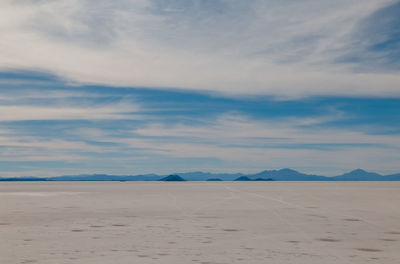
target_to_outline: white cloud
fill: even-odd
[[[30,69],[51,72],[71,81],[98,84],[203,90],[229,94],[266,94],[288,97],[312,95],[387,96],[399,96],[400,74],[354,73],[345,65],[332,64],[332,60],[349,51],[345,48],[352,40],[352,31],[367,15],[394,1],[388,0],[365,0],[311,1],[307,0],[278,2],[265,0],[233,1],[218,0],[213,2],[190,0],[186,1],[126,0],[107,1],[75,0],[45,1],[19,0],[5,0],[0,3],[0,69]]]

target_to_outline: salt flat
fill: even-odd
[[[400,263],[400,182],[209,182],[160,183],[154,182],[4,182],[0,184],[0,264],[29,263],[61,264],[74,263],[96,264],[159,263],[306,263],[328,264],[333,263]]]

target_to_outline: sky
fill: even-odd
[[[400,172],[400,18],[400,2],[389,0],[345,0],[329,1],[291,0],[283,1],[259,0],[1,0],[0,5],[0,150],[0,176],[7,177],[64,175],[94,173],[125,175],[152,173],[163,174],[192,171],[225,172],[256,172],[267,169],[293,168],[304,172],[327,175],[337,175],[359,167],[384,174]]]

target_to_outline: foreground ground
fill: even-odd
[[[348,182],[221,182],[149,183],[127,182],[123,183],[81,182],[50,183],[36,182],[0,183],[0,262],[5,264],[24,263],[64,264],[71,263],[98,264],[167,263],[197,263],[201,264],[222,263],[316,263],[320,264],[339,263],[382,263],[395,264],[400,263],[400,182],[366,182],[362,183]]]

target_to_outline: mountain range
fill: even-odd
[[[257,180],[276,181],[400,181],[400,174],[383,175],[376,173],[358,169],[352,171],[341,175],[330,177],[318,175],[302,173],[291,169],[285,168],[287,169],[275,170],[267,170],[254,174],[232,173],[234,174],[224,173],[195,172],[177,173],[172,174],[181,178],[186,181],[205,181],[209,180],[220,181],[232,181],[236,180],[243,181]],[[0,181],[156,181],[164,179],[171,175],[146,174],[142,175],[118,175],[96,174],[84,174],[80,175],[70,175],[44,178],[34,177],[8,178],[0,177]]]

